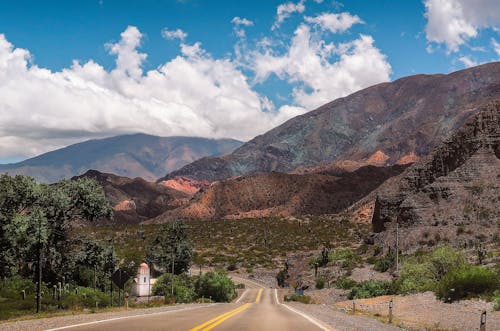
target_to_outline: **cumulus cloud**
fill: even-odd
[[[282,4],[280,4],[277,8],[277,16],[275,21],[272,27],[273,30],[279,28],[280,25],[288,18],[294,13],[303,13],[305,10],[305,6],[304,4],[305,0],[301,0],[301,1],[297,3],[289,2]]]
[[[426,11],[425,15],[428,21],[426,27],[426,34],[428,42],[445,43],[448,52],[457,52],[460,46],[466,43],[469,39],[474,38],[478,35],[479,29],[486,28],[490,28],[497,29],[500,25],[500,7],[497,0],[424,0]]]
[[[162,36],[167,39],[170,40],[178,39],[182,41],[184,41],[188,35],[183,30],[179,29],[173,30],[169,30],[165,28],[165,29],[162,30]]]
[[[273,73],[280,78],[299,85],[293,92],[294,100],[298,105],[307,109],[312,109],[336,98],[344,96],[362,88],[378,83],[390,80],[391,67],[386,58],[374,45],[374,40],[371,36],[363,35],[352,41],[338,44],[327,43],[313,35],[309,26],[302,23],[296,30],[289,47],[285,54],[278,54],[270,47],[265,47],[263,51],[258,51],[252,54],[256,82],[263,82]]]
[[[313,17],[305,17],[305,21],[320,26],[323,30],[327,30],[331,32],[331,33],[344,32],[352,27],[354,24],[363,23],[363,21],[356,15],[352,15],[346,12],[338,14],[334,13],[323,13],[317,16]]]
[[[145,132],[162,136],[177,135],[192,135],[208,137],[232,137],[245,140],[264,132],[296,114],[296,109],[292,108],[274,111],[266,98],[253,91],[245,76],[230,59],[215,59],[197,43],[190,45],[182,43],[180,55],[153,70],[143,72],[142,65],[147,55],[138,51],[142,35],[136,27],[129,27],[122,33],[119,42],[106,45],[109,52],[116,57],[116,67],[109,72],[93,60],[82,64],[74,60],[72,67],[54,72],[31,63],[31,53],[27,50],[14,47],[4,35],[0,35],[0,148],[0,157],[18,156],[21,149],[24,156],[31,156],[87,138],[100,137],[133,132]]]

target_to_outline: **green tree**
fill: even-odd
[[[229,302],[236,296],[235,285],[229,277],[225,271],[220,270],[213,272],[209,272],[201,276],[196,280],[195,285],[196,292],[199,297],[210,298],[214,301],[219,302]]]
[[[147,250],[147,259],[156,265],[162,268],[167,272],[171,272],[173,263],[174,269],[174,274],[180,274],[189,270],[193,256],[193,246],[188,237],[187,226],[184,222],[177,220],[173,222],[165,224],[161,228],[159,233]]]

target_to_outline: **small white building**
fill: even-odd
[[[149,266],[145,263],[141,263],[138,269],[137,273],[137,277],[134,279],[132,287],[131,295],[137,297],[150,296],[151,294],[152,288],[155,283],[157,279],[151,278],[150,275],[150,270]]]

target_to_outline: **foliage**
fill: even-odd
[[[95,181],[85,178],[74,181],[65,180],[52,185],[38,184],[31,177],[19,176],[11,177],[7,175],[0,175],[0,252],[0,277],[6,277],[18,274],[25,276],[31,276],[33,271],[30,266],[37,263],[39,248],[43,254],[44,280],[51,282],[61,278],[64,265],[70,252],[68,252],[70,221],[78,219],[93,221],[99,218],[112,215],[112,210],[104,195],[103,189]]]
[[[391,294],[391,282],[387,281],[373,280],[369,280],[360,283],[352,288],[348,296],[349,299],[354,299],[369,298],[384,295]]]
[[[304,304],[310,304],[312,301],[311,297],[307,295],[289,294],[291,295],[285,295],[283,300],[288,302],[291,301],[300,302]]]
[[[460,268],[449,271],[441,280],[438,285],[436,293],[439,298],[445,301],[450,302],[483,294],[491,293],[500,287],[500,279],[496,273],[488,269],[476,266],[465,266]]]
[[[161,267],[166,271],[171,271],[172,265],[172,261],[174,266],[174,273],[177,275],[187,271],[190,267],[193,256],[193,246],[188,237],[187,226],[184,222],[178,220],[171,223],[166,224],[162,226],[159,233],[148,248],[147,259],[156,265]]]
[[[429,290],[432,290],[435,284],[434,275],[431,262],[418,263],[414,263],[408,262],[403,264],[400,276],[395,282],[395,287],[398,293],[405,294],[411,293],[422,292]]]
[[[276,276],[277,283],[279,287],[285,287],[286,284],[285,283],[287,278],[288,280],[289,276],[287,269],[285,268],[286,269],[281,269]]]
[[[174,298],[176,303],[188,303],[193,301],[197,296],[195,292],[194,286],[193,279],[186,274],[179,275],[173,275],[174,285]],[[160,295],[165,296],[167,301],[171,298],[172,280],[172,274],[166,274],[161,276],[153,286],[152,291],[153,295]]]
[[[325,286],[325,279],[323,278],[318,278],[317,280],[316,278],[315,287],[318,289],[323,289]]]
[[[394,253],[390,252],[387,255],[381,258],[376,260],[373,267],[375,271],[384,272],[385,272],[391,268],[394,267],[396,261],[396,257]]]
[[[211,298],[213,301],[220,302],[229,302],[236,296],[235,285],[229,277],[225,271],[219,270],[214,272],[209,272],[198,277],[195,282],[195,289],[198,296],[199,297]]]
[[[500,290],[496,290],[494,293],[493,298],[494,306],[494,310],[496,311],[500,311]]]
[[[341,277],[343,278],[339,278],[336,282],[336,287],[342,289],[349,290],[356,286],[358,283],[352,279],[347,277]]]

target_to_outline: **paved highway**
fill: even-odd
[[[264,288],[255,283],[246,283],[250,285],[236,302],[227,304],[216,304],[204,307],[190,308],[168,313],[163,313],[103,321],[63,327],[54,330],[74,330],[82,331],[111,330],[130,331],[134,330],[205,331],[213,330],[222,331],[226,330],[285,331],[317,331],[329,329],[316,321],[277,302],[276,289]]]

